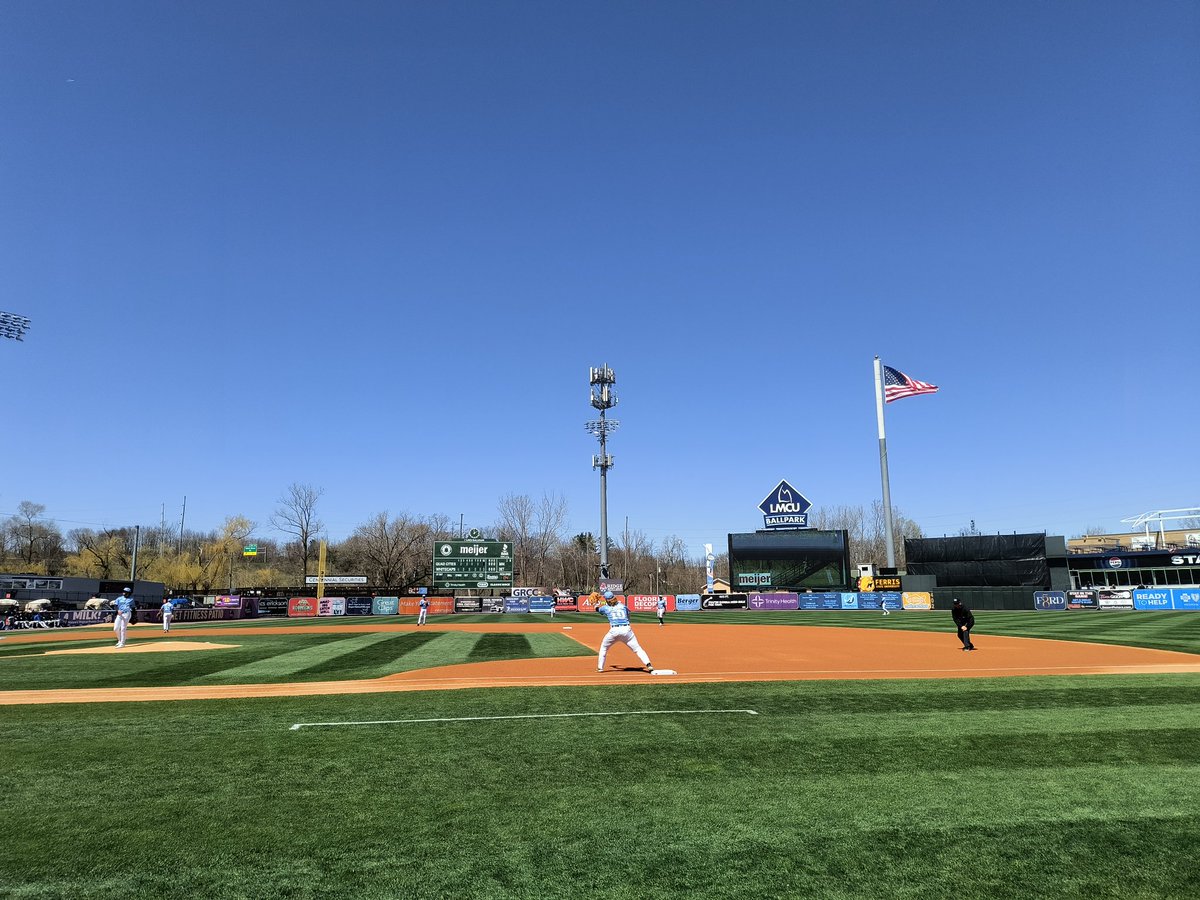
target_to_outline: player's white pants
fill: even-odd
[[[171,615],[168,614],[163,616],[163,632],[169,632],[172,619]]]
[[[122,614],[117,614],[114,619],[114,630],[117,636],[117,646],[123,646],[125,642],[127,629],[129,620],[127,616]]]
[[[630,626],[618,626],[610,629],[603,639],[600,648],[598,662],[598,670],[603,670],[609,648],[616,642],[624,642],[637,656],[644,666],[650,666],[650,660],[647,654],[640,645]]]
[[[418,625],[422,625],[426,624],[427,613],[427,609],[422,608],[419,612]]]

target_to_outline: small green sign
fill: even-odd
[[[244,546],[243,551],[243,556],[256,556],[258,552],[258,548],[257,544],[249,544]]]

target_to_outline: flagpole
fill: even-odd
[[[892,508],[891,502],[884,419],[884,401],[881,359],[877,355],[874,359],[874,370],[880,460],[885,526],[887,567],[895,568]]]

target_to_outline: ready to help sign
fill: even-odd
[[[807,515],[811,505],[808,499],[785,480],[781,480],[771,493],[759,504],[759,508],[764,514],[764,525],[766,529],[787,528],[808,528]]]

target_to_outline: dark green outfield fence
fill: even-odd
[[[1035,588],[1017,587],[972,587],[950,588],[937,587],[931,591],[934,597],[935,609],[949,609],[956,597],[973,610],[1035,610],[1034,597]]]

